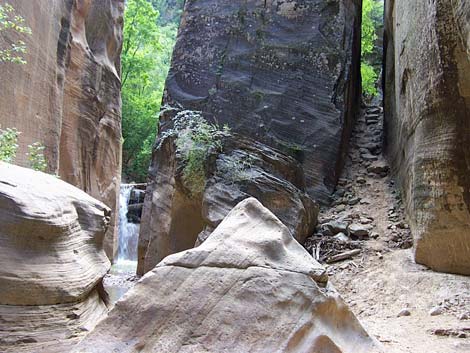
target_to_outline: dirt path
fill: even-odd
[[[381,154],[381,147],[383,116],[381,107],[369,107],[362,112],[352,137],[350,154],[335,196],[334,206],[321,212],[317,235],[309,239],[305,247],[322,262],[330,261],[332,256],[356,249],[361,249],[360,254],[346,260],[327,265],[331,280],[363,324],[384,346],[386,353],[443,353],[470,352],[470,277],[436,273],[414,263],[411,249],[412,241],[399,196],[389,175],[388,168]]]

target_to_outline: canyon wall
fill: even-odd
[[[57,174],[64,180],[80,188],[103,202],[113,210],[111,225],[105,238],[105,249],[111,259],[117,249],[115,211],[117,207],[121,165],[120,80],[120,57],[124,0],[72,0],[28,1],[13,0],[8,1],[25,20],[25,24],[31,28],[32,35],[5,32],[3,40],[7,41],[18,37],[27,44],[26,65],[6,63],[0,65],[1,86],[0,105],[0,123],[2,128],[14,127],[22,132],[19,139],[19,149],[15,163],[24,166],[29,165],[26,157],[27,145],[37,141],[44,145],[48,172]]]
[[[462,0],[414,1],[400,0],[388,0],[386,6],[385,71],[385,116],[386,150],[393,169],[399,180],[415,241],[415,260],[436,270],[470,275],[470,20],[470,2]]]
[[[249,140],[260,151],[268,151],[267,155],[255,151],[254,160],[280,160],[272,165],[259,165],[269,180],[280,177],[290,184],[282,186],[300,195],[306,192],[311,199],[321,202],[328,202],[342,167],[349,137],[358,104],[359,92],[360,19],[361,2],[354,0],[312,1],[206,0],[186,1],[164,95],[164,104],[174,108],[200,111],[206,120],[229,126],[232,132]],[[215,199],[206,193],[202,198],[194,200],[182,195],[178,174],[182,167],[176,161],[176,151],[170,140],[154,150],[150,170],[139,243],[139,272],[143,273],[149,270],[165,256],[177,250],[167,244],[176,241],[171,234],[178,229],[188,234],[185,249],[208,224],[205,212]],[[307,215],[316,207],[306,207],[298,200],[294,202],[296,209],[309,221],[303,226],[310,230],[315,224],[317,215]],[[240,200],[240,192],[231,193],[227,191],[224,196],[225,210],[217,218],[225,216],[229,209]],[[172,127],[174,114],[163,114],[160,121],[160,138]],[[264,188],[236,186],[246,196],[260,197]],[[235,159],[248,154],[245,147],[240,146],[231,149],[240,151],[232,155]],[[283,173],[287,168],[303,175],[292,178]],[[281,218],[272,201],[271,206],[263,204]],[[286,209],[289,202],[280,201],[276,207]],[[191,211],[183,215],[180,211],[183,206]],[[272,182],[268,188],[272,191],[277,189]],[[215,175],[209,169],[208,176]],[[225,185],[231,184],[225,177]]]

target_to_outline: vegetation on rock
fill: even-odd
[[[227,125],[221,128],[216,124],[209,123],[199,112],[186,110],[178,113],[173,120],[174,128],[166,131],[162,134],[161,141],[170,136],[175,137],[176,151],[183,164],[183,183],[189,190],[192,196],[196,196],[202,193],[205,187],[207,170],[206,166],[208,158],[211,153],[222,151],[222,145],[221,138],[228,135],[231,132]]]
[[[10,31],[26,34],[31,34],[31,29],[25,25],[25,21],[24,18],[16,13],[14,8],[10,4],[6,3],[4,5],[0,4],[0,33]],[[8,62],[21,64],[25,64],[24,54],[26,53],[26,44],[21,40],[15,40],[12,42],[7,44],[5,49],[3,43],[0,49],[0,63],[4,62]]]
[[[7,128],[4,130],[0,129],[0,160],[8,163],[12,163],[15,159],[18,148],[18,137],[20,133],[17,129],[13,128]]]
[[[124,140],[123,145],[123,168],[124,178],[130,181],[145,182],[150,161],[152,146],[156,134],[161,100],[165,81],[170,64],[172,50],[176,39],[177,26],[179,19],[179,13],[175,8],[172,14],[164,17],[164,21],[160,21],[162,12],[168,13],[168,7],[176,6],[182,1],[178,1],[162,0],[128,0],[125,13],[124,38],[122,57],[122,132]]]

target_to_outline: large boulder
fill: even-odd
[[[203,111],[206,117],[230,126],[234,131],[296,156],[305,170],[307,190],[311,197],[322,202],[327,201],[334,188],[343,163],[360,93],[357,83],[359,79],[361,0],[293,0],[247,1],[235,0],[186,0],[163,101],[172,106],[179,104],[186,109]]]
[[[0,162],[0,352],[64,352],[97,323],[108,312],[102,298],[103,294],[102,279],[111,266],[103,248],[103,241],[110,217],[110,209],[84,192],[53,176]]]
[[[19,149],[15,163],[25,167],[29,164],[26,155],[27,145],[38,141],[44,145],[48,166],[46,171],[59,174],[62,179],[84,190],[110,207],[113,211],[117,209],[121,167],[121,138],[120,57],[124,0],[62,0],[32,1],[13,0],[8,1],[25,20],[25,24],[31,28],[32,35],[19,34],[14,31],[1,31],[0,44],[19,39],[26,43],[25,65],[6,63],[0,65],[1,88],[0,101],[0,124],[2,128],[14,127],[21,131]],[[116,220],[113,214],[105,239],[105,249],[109,257],[113,257],[117,249]]]
[[[470,2],[462,0],[449,1],[445,0],[428,1],[388,0],[386,11],[386,70],[385,101],[386,149],[394,172],[398,175],[415,241],[415,260],[436,270],[470,275],[470,71]]]
[[[335,291],[327,281],[325,271],[294,239],[286,227],[254,198],[243,201],[234,208],[206,241],[200,247],[169,256],[148,273],[117,303],[110,313],[72,352],[79,353],[119,352],[123,353],[140,352],[308,352],[360,353],[377,351],[374,343]]]
[[[302,242],[312,234],[317,220],[318,206],[305,192],[305,182],[302,169],[298,162],[291,157],[266,145],[230,132],[221,138],[222,150],[212,154],[206,163],[206,181],[202,192],[194,195],[184,181],[184,163],[176,152],[173,138],[167,137],[163,138],[157,152],[153,157],[157,170],[151,168],[150,173],[155,178],[147,187],[140,231],[138,250],[138,273],[143,274],[150,270],[167,255],[191,248],[196,244],[200,244],[217,226],[236,204],[251,196],[256,198],[285,224],[297,240]]]

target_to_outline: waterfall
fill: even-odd
[[[121,184],[119,204],[119,234],[118,247],[117,264],[127,268],[136,267],[137,255],[137,246],[139,230],[139,224],[129,222],[127,217],[129,202],[134,185],[130,184]]]

